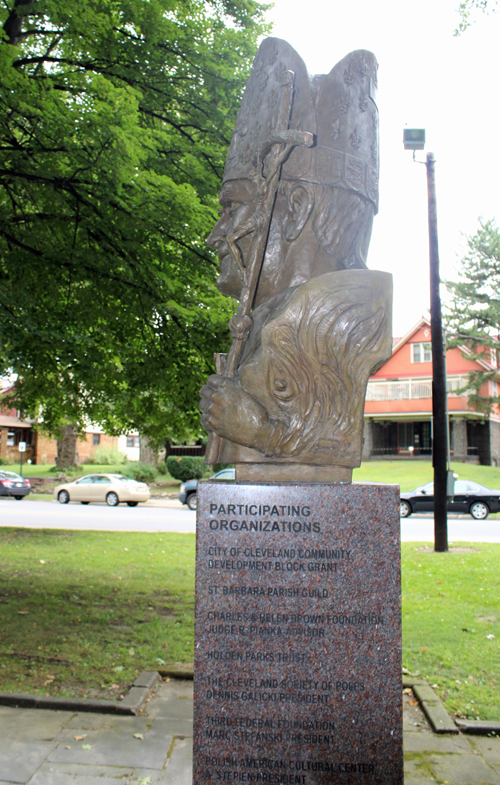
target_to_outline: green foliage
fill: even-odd
[[[215,463],[217,464],[213,464],[211,473],[209,474],[215,474],[224,469],[229,468],[234,468],[234,463]]]
[[[159,462],[157,466],[157,473],[163,476],[166,475],[168,471],[167,468],[166,463],[162,462]]]
[[[214,288],[218,265],[204,241],[215,219],[223,165],[241,94],[263,26],[263,5],[252,0],[68,0],[62,4],[45,0],[9,0],[1,7],[0,72],[2,103],[0,127],[0,373],[18,373],[14,404],[25,413],[42,413],[46,429],[54,433],[64,419],[79,427],[86,421],[100,422],[108,433],[137,429],[157,445],[167,439],[180,440],[199,432],[197,391],[213,368],[213,354],[228,344],[227,323],[234,307]]]
[[[491,0],[463,0],[461,1],[458,9],[461,19],[457,28],[454,32],[454,36],[458,36],[463,32],[469,28],[474,21],[475,12],[479,11],[487,14],[490,7],[496,8],[497,4],[497,0],[489,1]]]
[[[192,479],[202,479],[205,467],[204,459],[199,457],[184,456],[180,457],[174,456],[168,456],[166,463],[167,469],[172,478],[179,480],[182,482]]]
[[[149,483],[154,481],[155,477],[155,473],[154,469],[151,465],[139,462],[130,462],[124,470],[124,473],[128,476],[139,482]]]
[[[480,222],[480,228],[474,236],[468,238],[468,251],[462,260],[456,281],[448,281],[446,285],[451,296],[451,300],[446,307],[444,314],[448,332],[452,337],[448,342],[448,346],[466,346],[469,358],[490,363],[491,359],[490,349],[497,358],[500,347],[500,232],[493,221]],[[495,378],[498,371],[486,369],[470,373],[467,388],[469,396],[469,403],[478,411],[486,413],[490,412],[494,404],[500,402],[500,397],[493,395],[486,395],[481,389],[486,382]]]
[[[9,463],[7,459],[0,457],[0,466],[5,466]]]
[[[52,474],[56,474],[62,477],[69,477],[78,475],[82,475],[82,471],[80,467],[76,466],[69,466],[62,468],[57,465],[53,465],[48,471]]]
[[[123,453],[116,449],[110,447],[102,446],[95,449],[89,462],[95,464],[114,466],[127,463],[127,456]]]

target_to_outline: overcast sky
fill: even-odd
[[[499,82],[500,12],[478,16],[475,24],[458,38],[452,34],[459,21],[458,0],[341,0],[274,0],[275,7],[268,16],[274,23],[273,34],[288,41],[303,58],[310,73],[326,73],[349,52],[356,49],[372,50],[380,63],[377,101],[380,113],[381,153],[380,186],[380,210],[375,222],[368,260],[369,268],[391,272],[394,277],[394,335],[402,336],[429,307],[429,254],[428,250],[426,168],[412,162],[412,153],[404,151],[402,141],[403,127],[424,127],[427,134],[426,152],[435,152],[436,169],[439,246],[442,278],[456,278],[457,262],[465,249],[463,235],[476,233],[479,218],[500,218],[498,206],[498,182],[500,173]],[[426,153],[417,153],[422,161]]]

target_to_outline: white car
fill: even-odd
[[[151,497],[148,485],[119,474],[94,474],[85,476],[73,482],[61,484],[54,489],[54,496],[62,505],[72,501],[78,501],[85,505],[91,502],[105,502],[110,506],[116,506],[122,502],[133,508],[140,502],[146,502]]]

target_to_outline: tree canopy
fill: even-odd
[[[230,303],[215,290],[217,263],[204,241],[215,219],[223,165],[244,83],[264,25],[264,5],[251,0],[40,0],[8,0],[0,12],[3,35],[0,52],[0,374],[17,373],[16,406],[28,414],[41,409],[46,428],[55,432],[64,420],[80,425],[91,419],[111,432],[134,427],[156,441],[185,438],[198,432],[198,389],[213,368],[212,356],[226,346]]]
[[[476,12],[488,13],[489,9],[495,10],[497,6],[497,0],[461,0],[458,10],[461,18],[459,25],[455,31],[455,36],[459,35],[469,28],[474,21]]]
[[[484,355],[485,349],[489,348],[499,353],[500,345],[500,230],[493,221],[481,221],[479,229],[476,234],[468,238],[468,251],[461,262],[457,280],[446,283],[451,298],[446,307],[445,316],[448,330],[453,339],[447,343],[453,346],[464,345],[470,350],[472,359],[485,359]],[[488,412],[494,403],[500,402],[500,398],[496,396],[481,396],[479,392],[483,384],[497,375],[497,370],[489,371],[471,372],[469,380],[469,400],[478,411]]]

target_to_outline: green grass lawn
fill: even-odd
[[[74,696],[111,697],[120,695],[142,670],[154,670],[166,663],[193,662],[194,579],[195,535],[81,532],[16,529],[0,529],[0,689],[19,692],[32,692]]]
[[[433,685],[450,713],[475,719],[500,720],[500,704],[498,697],[500,684],[500,545],[484,544],[456,546],[447,553],[437,553],[421,545],[403,543],[402,550],[403,645],[403,665],[414,675],[420,676]]]
[[[178,662],[193,662],[193,648],[195,535],[81,532],[15,529],[0,529],[0,690],[81,696],[116,697],[123,693],[139,672]],[[500,720],[499,690],[500,632],[500,545],[482,544],[438,554],[419,545],[405,543],[402,547],[403,623],[403,665],[413,674],[425,679],[434,686],[450,712],[481,719]]]
[[[433,469],[430,461],[409,460],[399,461],[371,461],[363,463],[359,469],[355,469],[353,473],[353,480],[358,482],[369,481],[373,482],[396,483],[400,485],[402,491],[410,491],[423,484],[433,480]],[[461,479],[474,481],[491,488],[500,489],[500,467],[494,467],[452,462],[450,467]]]
[[[77,468],[72,468],[66,471],[63,470],[57,471],[54,464],[31,464],[23,463],[22,468],[22,475],[26,477],[33,477],[54,478],[56,481],[61,474],[73,479],[89,474],[98,473],[126,473],[127,466],[134,465],[133,463],[115,465],[103,464],[93,464],[89,463],[81,465]],[[157,471],[154,476],[159,480],[167,481],[173,484],[180,485],[179,481],[173,479],[167,471],[164,475]],[[15,464],[1,465],[0,470],[5,470],[19,473],[20,469],[20,463]]]

